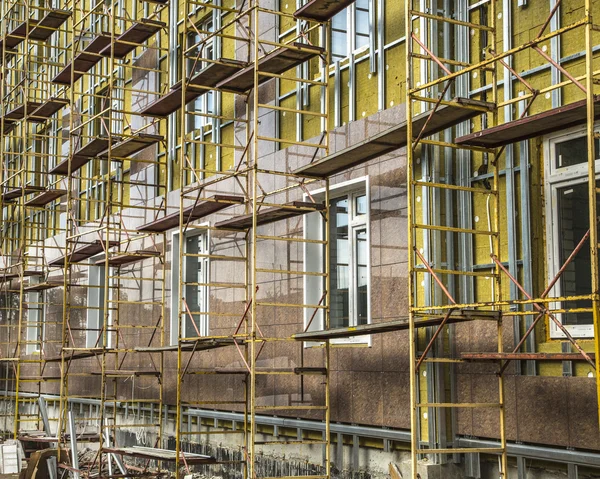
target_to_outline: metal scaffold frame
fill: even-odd
[[[194,465],[222,464],[218,459],[191,451],[189,438],[220,434],[239,436],[240,458],[225,463],[241,468],[246,479],[276,479],[260,473],[262,447],[322,446],[324,459],[313,475],[279,475],[277,479],[329,479],[331,475],[330,339],[407,330],[410,340],[411,477],[417,479],[420,459],[442,464],[467,453],[498,457],[499,477],[508,478],[504,378],[511,361],[585,360],[596,372],[600,366],[600,268],[598,257],[595,108],[599,69],[594,69],[592,0],[583,0],[584,18],[545,33],[561,6],[558,0],[533,41],[499,51],[498,2],[482,2],[476,15],[464,1],[452,13],[450,1],[407,0],[405,7],[406,73],[406,120],[364,142],[329,154],[330,19],[348,0],[324,12],[317,0],[299,1],[296,13],[266,8],[258,2],[183,0],[183,18],[163,0],[135,0],[129,12],[124,1],[65,0],[60,9],[43,7],[26,0],[4,0],[0,14],[0,210],[0,314],[4,339],[0,344],[1,436],[77,449],[77,443],[99,442],[94,460],[60,465],[78,477],[157,476],[173,464],[178,479]],[[569,87],[585,98],[564,108],[586,131],[590,228],[540,295],[522,285],[517,271],[506,266],[501,196],[501,168],[509,146],[544,134],[527,126],[551,117],[553,110],[527,116],[539,95]],[[348,328],[330,328],[330,176],[406,146],[408,187],[409,317]],[[497,399],[486,402],[457,400],[456,369],[474,361],[490,361],[497,377]],[[456,410],[497,411],[497,447],[458,448]],[[573,74],[547,54],[540,44],[582,30],[585,37],[584,74]],[[591,294],[553,296],[553,289],[578,253],[590,247]],[[265,245],[319,246],[324,269],[315,272],[301,261],[280,266],[264,257]],[[512,65],[514,57],[528,50],[540,55],[564,79],[543,87],[522,77]],[[324,422],[322,437],[257,424],[260,412],[293,417],[299,410]],[[320,301],[266,292],[270,276],[289,283],[310,275],[323,279]],[[493,352],[458,352],[455,324],[464,322],[493,332]],[[585,311],[593,315],[595,359],[563,325],[557,314]],[[536,353],[532,334],[541,320],[554,323],[576,352]],[[322,239],[309,239],[288,223],[279,235],[260,229],[309,214],[322,215]],[[166,423],[169,419],[165,366],[168,359],[175,368],[175,444],[167,449]],[[167,231],[177,228],[172,244],[172,341],[166,340]],[[206,430],[196,407],[243,410],[243,424],[214,421]],[[291,336],[272,329],[267,319],[292,316],[286,311],[303,311],[306,329]],[[296,109],[281,105],[260,87],[268,82],[295,84]],[[271,160],[273,152],[288,146],[313,159],[293,172]],[[96,427],[95,433],[76,432],[74,402],[95,399],[100,405],[81,421]],[[297,349],[300,365],[279,367],[274,360],[260,362],[282,343]],[[287,401],[262,402],[257,381],[262,375],[287,391]],[[218,396],[202,382],[219,377],[235,377],[237,397]],[[295,141],[263,118],[284,114],[297,118]],[[228,290],[240,311],[207,307],[215,290]],[[121,430],[142,430],[151,442],[128,448],[119,443]],[[319,119],[320,141],[303,141],[301,123],[307,118]],[[504,85],[504,99],[499,98],[500,73],[525,87],[518,97]],[[55,417],[49,417],[42,395],[60,388]],[[486,93],[470,93],[468,76],[475,73],[485,78]],[[519,333],[511,352],[503,350],[509,320]],[[322,402],[305,398],[305,382],[322,388]],[[164,47],[165,16],[180,23]],[[480,178],[465,180],[464,169],[480,160]],[[155,89],[135,85],[134,74],[155,78]],[[178,177],[179,201],[168,205],[169,192]],[[476,220],[473,206],[485,206],[488,223]],[[241,274],[224,279],[210,262]],[[322,185],[324,202],[316,201],[308,186]],[[166,154],[145,156],[146,148],[162,144]],[[139,108],[132,106],[137,95],[156,97]],[[470,33],[481,43],[481,51],[469,51]],[[190,377],[202,384],[199,393],[185,386]],[[201,221],[215,213],[227,217],[210,224]],[[483,264],[474,247],[490,250]],[[160,132],[166,130],[177,145],[167,145]],[[523,104],[519,120],[506,112]],[[44,335],[44,327],[59,330],[58,338]],[[142,461],[141,468],[122,461],[123,457]],[[153,67],[146,64],[147,51],[157,57]],[[223,126],[234,128],[230,139],[221,135]],[[44,317],[58,308],[57,321]],[[318,316],[323,329],[310,328]],[[202,238],[192,251],[187,243]],[[600,380],[596,375],[600,416]],[[150,318],[140,326],[140,313]]]
[[[99,447],[93,459],[81,464],[74,453],[70,470],[76,475],[127,473],[130,469],[148,475],[149,460],[140,468],[122,462],[124,451],[120,446],[120,431],[144,431],[142,444],[159,448],[163,441],[164,361],[162,347],[165,343],[166,238],[164,234],[150,235],[137,230],[136,226],[167,210],[166,157],[142,155],[145,149],[164,142],[155,132],[156,122],[140,122],[140,109],[133,104],[138,95],[158,95],[158,91],[139,87],[131,80],[135,74],[155,77],[158,84],[165,73],[158,59],[169,50],[160,43],[160,36],[167,24],[160,21],[163,5],[150,6],[143,2],[134,2],[131,11],[121,0],[110,3],[77,0],[73,4],[73,18],[66,42],[69,46],[68,61],[56,70],[52,82],[63,86],[70,98],[68,153],[56,162],[50,173],[66,179],[66,230],[62,254],[50,264],[63,270],[62,348],[53,361],[59,363],[62,378],[56,432],[58,444],[69,443],[74,451],[78,443],[97,442]],[[71,402],[99,397],[101,405],[78,423],[94,427],[94,431],[77,432]],[[87,326],[83,329],[77,326],[82,314],[86,314]],[[158,60],[149,66],[143,60],[153,56]],[[139,62],[129,60],[130,55],[137,50]],[[142,314],[149,319],[143,325],[137,321]],[[92,368],[85,368],[85,360],[92,362]]]
[[[65,30],[64,24],[71,15],[68,9],[51,9],[24,1],[9,1],[2,5],[0,50],[2,79],[0,105],[0,152],[3,159],[0,171],[0,206],[4,216],[0,234],[1,274],[4,323],[2,327],[6,342],[2,342],[2,397],[4,406],[2,428],[2,436],[16,438],[27,431],[44,429],[47,424],[36,398],[29,397],[32,392],[40,395],[47,391],[50,384],[58,382],[59,378],[46,361],[47,355],[57,342],[43,336],[45,331],[58,327],[58,323],[45,317],[47,309],[57,305],[52,289],[59,285],[46,260],[56,248],[49,239],[60,232],[56,210],[56,202],[64,193],[59,184],[49,178],[46,164],[53,153],[47,146],[57,138],[57,118],[53,115],[68,103],[61,91],[49,85],[50,67],[45,57],[54,49],[47,40]]]
[[[322,367],[277,368],[257,365],[260,354],[285,340],[300,349],[299,356],[304,357],[304,345],[287,336],[267,337],[261,329],[262,318],[278,310],[323,311],[328,322],[328,292],[316,306],[300,302],[286,303],[263,299],[260,289],[262,276],[274,274],[289,278],[312,274],[299,269],[264,267],[259,263],[260,244],[282,242],[301,245],[308,240],[289,233],[282,237],[260,233],[260,226],[320,210],[327,225],[328,209],[314,203],[305,185],[314,180],[263,164],[260,152],[269,150],[265,146],[283,143],[309,148],[314,156],[327,155],[328,141],[325,132],[319,144],[284,139],[277,134],[262,134],[258,111],[283,112],[296,115],[300,122],[307,116],[320,117],[322,133],[326,131],[328,123],[327,106],[327,24],[298,20],[291,14],[264,8],[252,1],[244,10],[223,6],[220,2],[208,3],[186,0],[183,36],[197,35],[197,43],[185,47],[181,65],[183,82],[177,84],[181,95],[177,100],[164,97],[164,102],[172,101],[169,112],[202,95],[212,94],[214,111],[200,113],[189,107],[181,108],[179,114],[180,126],[179,171],[180,175],[179,242],[179,293],[181,297],[178,314],[176,473],[181,474],[181,463],[188,469],[183,444],[188,437],[219,433],[241,435],[242,456],[240,462],[245,477],[262,477],[255,471],[262,446],[274,445],[297,448],[303,445],[323,445],[323,465],[319,474],[307,477],[327,479],[330,475],[329,343],[322,344]],[[317,411],[326,425],[326,432],[320,440],[306,438],[261,440],[255,417],[259,410],[288,414],[292,411]],[[276,382],[278,378],[295,377],[303,384],[306,375],[323,375],[324,404],[314,405],[300,399],[300,404],[264,405],[257,403],[257,376],[270,376]],[[315,111],[299,106],[296,110],[268,104],[259,97],[259,86],[274,79],[320,89],[320,110]],[[201,378],[216,375],[230,375],[243,378],[243,396],[231,399],[199,397],[195,400],[185,396],[184,380],[194,376]],[[244,423],[231,429],[221,428],[202,431],[199,423],[195,431],[181,421],[190,407],[220,407],[225,404],[244,411]],[[244,305],[242,312],[195,311],[185,299],[190,289],[201,287],[208,290],[226,287],[237,292]],[[224,282],[209,268],[202,280],[188,277],[186,262],[190,258],[195,261],[201,258],[222,265],[243,265],[244,281]],[[212,136],[216,133],[215,123],[234,123],[238,137],[245,133],[245,142],[229,143],[213,136],[209,141],[195,133],[197,116],[203,116],[213,122]],[[210,168],[192,161],[195,150],[214,144],[220,157],[228,150],[234,159],[232,165]],[[237,351],[240,368],[216,366],[207,370],[201,367],[202,359],[213,353],[216,363],[224,347]],[[208,241],[207,250],[200,253],[186,251],[186,234],[215,232],[215,238]],[[258,25],[279,25],[284,22],[295,24],[294,32],[282,39],[268,40]],[[214,225],[192,224],[208,214],[237,205],[238,210],[230,218]],[[241,58],[225,58],[204,53],[228,42],[243,45]],[[300,64],[317,57],[320,79],[308,79],[298,74]],[[213,18],[213,31],[201,31],[197,25],[198,18]],[[227,241],[235,245],[236,254],[219,254],[218,247]],[[215,321],[226,322],[225,334],[216,335],[212,330]],[[298,191],[309,196],[305,201],[289,201]],[[328,237],[320,243],[328,260]],[[269,191],[261,186],[261,181],[276,186]],[[328,203],[328,181],[324,180],[325,194]],[[320,275],[326,283],[329,275],[327,270]],[[191,334],[183,326],[187,324],[195,327]],[[232,109],[222,108],[227,98]],[[203,318],[204,325],[197,324],[196,317]],[[244,114],[235,113],[244,104]],[[184,125],[191,124],[195,127],[190,132]],[[279,431],[280,438],[287,432]]]
[[[545,113],[526,118],[527,113],[539,94],[573,86],[583,92],[586,114],[576,120],[586,125],[588,161],[590,225],[596,225],[595,116],[594,76],[592,33],[599,28],[591,22],[591,1],[584,0],[585,17],[563,28],[544,33],[562,2],[557,1],[535,39],[528,43],[497,52],[497,2],[491,2],[484,7],[480,16],[451,18],[438,12],[436,6],[411,0],[406,3],[407,73],[406,103],[407,113],[407,138],[409,241],[409,291],[410,309],[412,478],[418,477],[418,459],[427,456],[435,462],[445,462],[450,455],[460,453],[477,453],[499,455],[499,476],[508,477],[505,424],[503,374],[512,360],[561,360],[561,354],[546,354],[520,350],[541,319],[555,323],[577,353],[569,356],[585,361],[598,371],[599,331],[599,282],[597,229],[592,227],[541,294],[537,296],[520,284],[516,273],[509,270],[502,261],[502,232],[500,216],[500,165],[507,147],[514,142],[543,135],[543,128],[513,134],[509,128],[518,129],[520,121],[534,121]],[[427,387],[422,386],[426,363],[434,362],[438,375],[454,368],[456,363],[480,360],[497,363],[498,401],[493,403],[464,403],[448,397],[427,376]],[[499,412],[498,428],[499,448],[485,449],[456,447],[446,437],[447,421],[454,418],[445,411],[460,408],[497,408]],[[448,338],[452,338],[451,314],[457,307],[472,310],[472,320],[490,319],[489,313],[497,313],[497,352],[465,353],[454,351]],[[552,288],[588,239],[592,259],[591,294],[577,297],[551,297]],[[585,31],[585,75],[575,76],[545,53],[539,44],[577,29]],[[581,310],[567,304],[574,300],[588,300],[593,314],[595,337],[595,363],[557,318],[557,313]],[[481,131],[465,135],[448,129],[442,138],[427,138],[427,125],[443,118],[445,104],[481,109]],[[567,79],[541,89],[521,77],[511,66],[513,57],[526,50],[537,52]],[[467,195],[467,203],[488,205],[488,224],[479,224],[470,217],[468,225],[454,223],[454,217],[432,214],[436,199],[443,197],[451,203],[460,195]],[[457,269],[453,265],[453,236],[474,246],[489,237],[490,261],[475,270],[469,264]],[[458,38],[461,30],[482,35],[482,50],[469,53],[460,44],[452,52],[437,45],[437,31],[450,24]],[[476,184],[451,183],[453,169],[469,155],[482,161],[486,179]],[[453,97],[461,95],[472,73],[482,74],[490,88],[487,108]],[[511,353],[503,350],[503,323],[507,318],[528,319],[524,332]],[[505,70],[525,87],[527,93],[500,101],[498,94],[498,70]],[[424,334],[418,329],[422,315],[443,313],[444,319],[431,334]],[[520,119],[512,122],[510,117],[499,120],[499,111],[518,102],[527,102]],[[521,297],[505,299],[501,293],[510,284]],[[427,118],[424,125],[417,120],[423,116]],[[600,389],[600,379],[596,373],[596,383]],[[449,246],[442,247],[442,237]],[[427,400],[420,398],[427,391]]]

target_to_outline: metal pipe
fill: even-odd
[[[592,467],[600,467],[600,454],[566,449],[560,449],[534,445],[511,443],[507,443],[507,451],[510,456],[522,456],[532,459],[563,463],[568,463]],[[482,439],[461,437],[456,439],[459,447],[479,448],[484,447],[498,447],[498,441]]]
[[[600,452],[580,451],[533,444],[520,444],[507,442],[508,456],[523,456],[531,459],[600,468]],[[362,437],[407,443],[410,443],[410,431],[401,429],[389,429],[380,427],[334,423],[331,423],[331,434],[340,434],[348,436],[357,435]],[[257,424],[274,427],[296,429],[300,428],[309,431],[325,432],[325,423],[306,419],[294,419],[272,416],[256,415]],[[184,413],[195,417],[240,423],[244,423],[244,413],[198,409],[189,409]],[[458,436],[456,440],[456,447],[483,448],[493,448],[498,447],[498,442],[490,439],[467,438]],[[68,403],[74,404],[99,405],[101,400],[85,398],[71,398]],[[58,402],[60,397],[45,394],[41,396],[47,401]],[[39,397],[34,393],[21,393],[21,397]],[[150,405],[142,408],[143,411],[150,411]],[[117,401],[116,406],[123,409],[122,404]],[[107,407],[113,407],[113,404],[106,404]]]
[[[521,444],[507,442],[507,451],[510,456],[521,456],[537,460],[541,460],[559,463],[570,463],[584,466],[600,468],[600,452],[581,451],[533,444]],[[331,434],[338,434],[350,436],[354,435],[371,438],[406,443],[410,443],[410,430],[393,429],[371,426],[330,423]],[[323,432],[325,428],[325,423],[319,421],[260,415],[256,415],[257,424],[274,427],[296,429],[300,428],[309,431]],[[244,423],[244,413],[209,410],[192,408],[185,412],[192,416],[207,419],[214,419],[239,423]],[[486,439],[460,437],[456,438],[456,447],[483,448],[498,448],[498,441]],[[70,404],[100,405],[100,400],[84,398],[77,399],[69,399]],[[41,395],[48,401],[58,402],[59,396]],[[38,397],[36,393],[20,393],[24,397]],[[150,405],[141,409],[145,411],[150,411]],[[117,403],[117,407],[122,407],[122,403]],[[111,403],[106,407],[113,407]]]

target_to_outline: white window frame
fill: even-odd
[[[557,190],[574,185],[588,182],[588,163],[584,162],[576,165],[560,168],[556,167],[555,155],[556,145],[563,142],[585,136],[585,129],[576,127],[545,138],[543,142],[545,163],[545,180],[544,189],[546,200],[545,208],[546,218],[546,256],[548,268],[548,281],[552,280],[561,268],[560,259],[559,241],[560,235],[559,226],[556,216],[558,201]],[[576,338],[594,338],[593,324],[588,325],[564,325],[568,332]],[[566,337],[553,321],[549,321],[550,339],[562,339]],[[558,281],[550,292],[550,296],[555,297],[561,296],[560,281]],[[600,179],[600,160],[596,160],[595,168],[597,173],[595,178]],[[554,302],[549,305],[554,309],[560,308],[560,302]],[[561,320],[561,314],[556,314],[557,319]]]
[[[160,75],[158,70],[160,62],[158,52],[151,50],[146,50],[141,54],[133,59],[132,71],[139,70],[141,75],[133,81],[133,72],[132,75],[132,82],[133,90],[131,93],[131,98],[132,108],[136,113],[142,110],[159,96]],[[152,133],[157,131],[157,127],[144,128],[148,123],[146,119],[137,113],[131,116],[131,127],[134,132],[140,131],[143,127],[146,132]],[[149,55],[153,55],[152,60],[155,60],[151,69],[147,69],[144,67],[140,67],[140,63],[147,61]]]
[[[88,270],[87,304],[86,313],[86,347],[90,348],[95,347],[103,347],[102,342],[99,338],[105,312],[103,308],[105,304],[109,305],[107,328],[111,329],[113,324],[113,315],[110,306],[113,299],[113,288],[109,287],[109,299],[107,303],[104,301],[105,287],[105,264],[96,265],[96,262],[104,258],[103,254],[90,259]],[[106,347],[112,347],[112,331],[105,331],[104,334],[107,335]]]
[[[216,93],[210,90],[205,93],[193,101],[193,112],[202,114],[200,115],[188,115],[186,122],[187,133],[196,131],[201,138],[206,133],[202,130],[207,126],[212,126],[213,119],[203,115],[215,115],[215,107]],[[217,44],[215,35],[204,45],[204,53],[202,57],[210,60],[214,60],[218,58],[220,52],[216,52]],[[215,31],[215,20],[211,14],[196,25],[199,31]],[[195,30],[190,30],[186,39],[185,38],[186,49],[190,48],[189,38],[196,35]],[[199,60],[198,71],[208,66],[208,62]],[[187,57],[184,61],[188,61],[192,64],[185,69],[190,71],[194,61]],[[196,75],[191,71],[186,72],[191,76]],[[210,50],[210,54],[205,53]]]
[[[27,293],[27,301],[28,305],[27,314],[27,320],[28,324],[26,330],[26,354],[39,354],[41,351],[41,343],[44,338],[44,316],[43,291],[31,291]],[[40,276],[34,276],[30,278],[30,285],[40,284]]]
[[[170,325],[170,345],[176,345],[178,341],[179,331],[179,311],[182,310],[183,302],[180,300],[181,296],[179,279],[180,263],[180,244],[179,231],[173,231],[171,237],[171,295],[170,308],[171,312]],[[206,254],[210,254],[210,230],[208,229],[193,229],[186,232],[184,237],[198,236],[203,235],[206,249]],[[199,329],[202,334],[207,336],[210,334],[209,321],[209,315],[207,314],[201,317]],[[210,258],[199,258],[198,261],[202,261],[204,266],[203,271],[206,284],[210,282]],[[204,286],[205,291],[203,297],[204,312],[209,313],[209,299],[210,289],[208,286]],[[185,331],[186,321],[182,321],[182,325],[184,329],[182,337],[186,337],[187,332]],[[203,223],[197,226],[208,226],[208,223]],[[194,331],[192,336],[197,336]]]
[[[347,195],[350,199],[365,194],[367,201],[367,211],[360,219],[350,220],[348,237],[351,242],[350,278],[353,286],[349,289],[351,297],[350,328],[356,321],[355,311],[352,305],[356,305],[356,276],[354,268],[355,263],[352,259],[352,253],[356,250],[355,231],[362,228],[366,228],[367,242],[367,324],[371,324],[372,319],[371,308],[371,264],[370,207],[370,192],[369,177],[366,176],[330,186],[329,193],[330,200]],[[307,272],[323,273],[324,257],[324,245],[317,243],[304,242],[304,265]],[[321,240],[325,238],[324,223],[321,213],[317,212],[304,215],[303,231],[305,240]],[[317,305],[323,293],[323,280],[322,276],[304,275],[304,304]],[[309,331],[324,330],[324,321],[323,310],[319,309],[313,318],[314,308],[304,308],[304,329],[311,320]],[[372,340],[371,335],[352,336],[354,337],[332,339],[331,344],[347,345],[352,344],[371,346]],[[325,187],[311,192],[311,196],[317,201],[325,201]],[[350,208],[354,208],[354,201],[349,201]],[[315,344],[306,342],[305,346],[309,347]],[[308,195],[304,195],[305,201],[310,201]]]
[[[373,32],[369,31],[369,26],[367,25],[368,32],[366,45],[359,47],[358,48],[356,40],[358,35],[356,28],[357,10],[361,10],[363,9],[358,9],[356,3],[353,3],[337,14],[333,17],[340,15],[341,16],[346,15],[346,55],[342,57],[338,55],[334,56],[333,53],[333,38],[331,39],[332,49],[332,63],[338,61],[342,62],[348,58],[353,54],[357,54],[361,52],[369,49],[371,42],[371,36]],[[334,31],[339,32],[343,32],[342,30],[334,29],[333,20],[332,18],[331,33],[332,37]],[[369,6],[370,8],[372,4],[371,0],[367,0]]]

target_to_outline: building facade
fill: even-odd
[[[391,0],[323,1],[151,0],[36,2],[2,1],[2,98],[0,128],[2,150],[0,344],[2,375],[2,433],[42,448],[57,441],[71,448],[98,447],[100,460],[72,461],[68,466],[84,474],[112,475],[142,464],[141,475],[171,468],[178,477],[198,468],[203,474],[256,478],[354,476],[512,478],[597,477],[600,473],[598,346],[600,299],[596,199],[598,132],[596,125],[599,30],[592,21],[600,6],[588,0],[565,0],[543,5],[520,1],[398,2]]]

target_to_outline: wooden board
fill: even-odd
[[[555,108],[494,127],[457,138],[456,144],[494,148],[534,138],[558,131],[585,124],[587,122],[586,99],[561,107]],[[600,119],[600,96],[596,96],[594,104],[594,119]]]
[[[25,205],[31,207],[42,207],[63,196],[67,194],[67,190],[61,189],[49,189],[44,191],[25,202]]]
[[[201,200],[196,204],[186,207],[183,212],[184,221],[194,221],[201,218],[231,206],[233,204],[243,204],[244,198],[240,196],[228,195],[215,195],[207,199]],[[163,232],[178,226],[180,219],[180,213],[177,211],[173,213],[141,226],[137,228],[138,231],[145,232],[152,232],[154,233]]]
[[[75,172],[95,157],[106,151],[109,145],[109,140],[105,137],[95,137],[85,145],[77,150],[73,155],[71,162],[71,173]],[[49,174],[53,174],[68,175],[69,159],[67,157],[50,171]]]
[[[114,44],[114,58],[122,58],[139,46],[167,25],[163,22],[149,19],[142,19],[141,21],[132,23],[126,30],[117,37],[114,43],[104,48],[100,53],[107,57],[111,55],[111,48]]]
[[[76,249],[71,253],[70,260],[72,262],[80,262],[104,251],[104,241],[96,240],[91,243],[86,244]],[[49,266],[64,266],[65,258],[64,255],[50,262],[49,261]],[[118,241],[111,241],[106,245],[106,249],[109,249],[114,246],[118,245]]]
[[[210,350],[225,347],[234,346],[236,342],[233,338],[215,338],[208,337],[195,340],[182,340],[181,350],[186,352]],[[152,347],[138,347],[134,348],[136,352],[156,353],[160,352],[177,351],[179,347],[176,345],[170,345],[172,346]],[[245,342],[243,338],[237,338],[237,342],[240,346]]]
[[[7,191],[1,196],[4,201],[9,201],[20,197],[23,195],[27,195],[41,191],[45,191],[45,187],[31,186],[27,186],[23,188],[21,187],[12,189]]]
[[[5,49],[14,49],[24,40],[26,33],[28,22],[22,22],[8,33],[5,40],[4,39],[0,39],[0,49],[2,48],[2,44],[5,41]]]
[[[44,120],[49,118],[65,106],[69,104],[69,101],[65,99],[51,98],[43,103],[38,107],[31,112],[30,114],[32,121],[39,119]]]
[[[147,259],[159,257],[161,254],[160,252],[152,250],[138,250],[133,252],[127,253],[119,253],[109,257],[108,261],[104,259],[96,261],[95,265],[104,265],[108,262],[108,265],[112,267],[118,267],[127,265]]]
[[[275,207],[261,208],[257,214],[257,226],[271,223],[277,221],[299,216],[316,211],[321,211],[325,209],[324,203],[315,203],[296,201]],[[253,214],[247,214],[238,216],[216,223],[214,227],[230,229],[244,230],[252,227],[253,221]]]
[[[116,455],[132,457],[149,460],[164,461],[174,462],[177,458],[176,451],[164,449],[152,448],[137,446],[119,448],[115,447],[104,447],[102,452]],[[212,457],[188,452],[180,452],[180,459],[189,465],[196,464],[216,464],[216,459]]]
[[[30,40],[45,41],[71,16],[71,11],[56,9],[47,12],[41,20],[29,19],[20,23],[12,30],[8,34],[6,40],[6,49],[12,49],[19,45],[27,36],[27,30],[29,27],[29,36]],[[1,49],[3,40],[0,40],[0,49]]]
[[[113,144],[110,150],[111,157],[116,158],[126,158],[139,152],[152,145],[164,140],[164,136],[141,133],[131,136]],[[108,156],[108,151],[103,156]]]
[[[216,86],[217,84],[235,74],[247,66],[247,63],[236,60],[221,58],[214,63],[210,63],[198,73],[191,78],[188,83],[190,85],[207,87],[211,88]]]
[[[279,47],[258,60],[259,80],[259,84],[269,80],[273,77],[259,74],[262,72],[273,74],[281,74],[323,53],[324,49],[296,42],[287,47]],[[254,86],[254,62],[247,67],[218,84],[216,87],[237,93],[245,93]]]
[[[410,326],[408,318],[403,318],[398,320],[375,323],[356,326],[317,331],[310,331],[294,334],[292,339],[304,341],[322,341],[332,339],[372,334],[377,334],[394,331],[408,330]],[[501,317],[499,312],[492,311],[456,310],[450,317],[446,323],[447,324],[478,320],[497,320]],[[415,321],[415,328],[438,326],[442,323],[444,316],[439,316]]]
[[[50,169],[49,174],[68,175],[68,159],[64,159],[64,160],[51,170]],[[76,171],[82,167],[89,162],[91,158],[85,157],[73,157],[71,167],[72,169],[72,173]]]
[[[33,270],[26,270],[23,272],[15,271],[11,269],[9,270],[0,271],[0,282],[6,282],[14,280],[22,277],[25,278],[35,276],[43,276],[44,272]]]
[[[59,438],[52,436],[46,436],[45,431],[41,431],[40,434],[36,434],[36,432],[27,430],[28,431],[23,431],[19,434],[18,439],[22,441],[29,442],[49,443],[57,442]],[[99,435],[95,433],[82,433],[77,435],[77,440],[79,443],[90,442],[99,442]],[[70,434],[61,435],[65,441],[68,441],[70,437]]]
[[[38,102],[29,101],[25,104],[21,104],[8,111],[4,116],[5,121],[18,121],[24,119],[26,112],[28,116],[31,116],[32,112],[39,108],[42,104]],[[31,118],[31,121],[37,122],[44,121],[39,119]]]
[[[387,130],[300,168],[294,172],[295,174],[323,178],[364,163],[370,160],[391,152],[407,145],[407,120],[387,129]],[[422,130],[423,126],[427,123],[423,137],[430,136],[481,114],[481,111],[462,107],[461,105],[472,105],[493,110],[494,104],[461,98],[454,98],[455,105],[441,105],[428,123],[427,120],[430,113],[426,112],[413,118],[413,132],[415,136]]]
[[[355,0],[310,0],[293,14],[297,18],[301,18],[323,22],[328,20],[355,2]]]
[[[142,116],[161,117],[166,117],[181,108],[182,92],[181,83],[178,83],[166,94],[158,98],[146,106],[143,110],[138,113]],[[186,90],[185,95],[185,100],[186,104],[201,96],[206,91]]]
[[[130,377],[134,376],[138,377],[145,376],[154,376],[158,377],[162,374],[158,371],[151,371],[129,370],[105,370],[103,373],[110,377]],[[91,374],[94,375],[102,375],[102,371],[92,371]]]
[[[42,283],[32,284],[24,287],[24,292],[38,292],[63,286],[63,282],[46,282]]]
[[[208,89],[186,89],[185,96],[185,105],[206,93],[220,82],[230,77],[246,66],[246,63],[235,60],[222,58],[215,63],[211,63],[190,79],[188,83],[188,87],[205,87]],[[139,114],[142,116],[165,117],[173,113],[181,108],[182,92],[182,82],[177,82],[168,93],[158,98],[145,107]]]
[[[506,360],[528,360],[551,361],[585,361],[585,358],[579,353],[519,353],[505,352],[501,353],[497,352],[486,353],[488,352],[478,353],[480,352],[474,353],[464,352],[466,353],[460,353],[460,358],[467,360],[489,361]],[[591,359],[595,359],[595,354],[592,352],[587,352]]]
[[[7,135],[17,126],[17,122],[13,120],[10,120],[6,118],[4,118],[3,131],[3,135]]]
[[[81,77],[103,58],[100,53],[104,49],[111,43],[111,37],[107,35],[99,35],[87,44],[81,52],[76,55],[74,60],[68,63],[52,80],[53,83],[68,85],[71,83],[71,73],[73,69],[73,82],[77,81]]]
[[[112,349],[108,348],[89,348],[84,351],[79,350],[75,351],[68,351],[65,355],[65,360],[72,360],[85,359],[93,357],[106,353],[112,352]],[[45,362],[58,362],[62,361],[62,356],[58,355],[60,356],[56,356],[45,358]]]
[[[30,30],[29,37],[30,39],[43,41],[48,39],[71,15],[70,11],[57,9],[49,12],[38,22],[36,22],[34,27]]]

